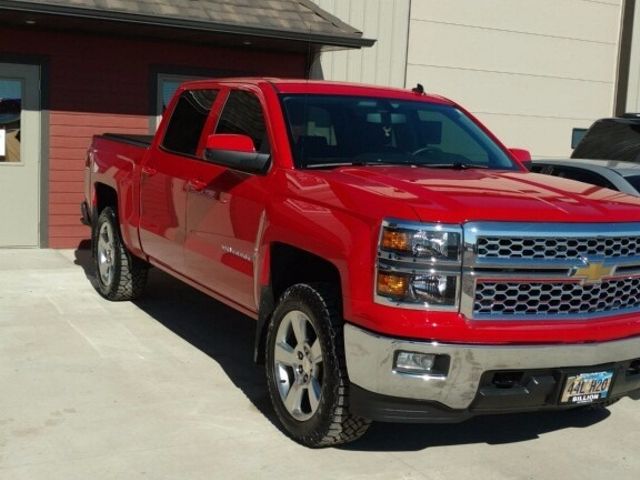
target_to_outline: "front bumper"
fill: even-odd
[[[455,418],[463,419],[476,414],[558,408],[558,396],[568,374],[587,370],[612,369],[615,373],[609,399],[630,395],[635,397],[640,394],[640,373],[633,362],[640,359],[640,337],[600,343],[511,346],[495,345],[461,345],[413,341],[381,336],[347,323],[345,327],[345,345],[347,369],[353,388],[354,412],[378,420],[401,421],[451,421]],[[420,375],[395,372],[393,363],[398,350],[449,356],[447,375]],[[517,372],[518,381],[509,386],[494,384],[496,375]],[[373,408],[366,403],[380,404],[380,408]]]

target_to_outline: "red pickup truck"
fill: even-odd
[[[92,226],[97,291],[109,300],[129,300],[143,293],[148,266],[155,266],[256,319],[255,360],[264,363],[269,394],[285,431],[298,442],[315,447],[352,441],[364,433],[371,421],[408,422],[457,422],[478,414],[565,409],[605,405],[625,396],[640,397],[640,199],[578,182],[528,172],[520,159],[524,152],[508,149],[466,110],[448,99],[421,92],[328,82],[268,79],[227,79],[187,83],[177,91],[154,137],[105,134],[95,137],[87,157],[84,221]]]

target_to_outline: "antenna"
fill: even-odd
[[[415,86],[412,90],[412,92],[417,94],[420,95],[424,95],[425,90],[424,89],[423,85],[419,83],[417,83],[416,88]]]

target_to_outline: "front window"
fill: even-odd
[[[318,95],[284,95],[282,100],[291,138],[295,161],[298,168],[320,168],[344,165],[397,164],[417,165],[436,168],[485,168],[514,170],[518,168],[507,154],[472,120],[460,110],[451,106],[415,101],[361,97]]]
[[[269,153],[270,149],[263,109],[257,96],[250,92],[239,90],[231,90],[221,114],[215,132],[217,134],[232,134],[245,135],[250,137],[254,144],[254,148],[261,153]]]

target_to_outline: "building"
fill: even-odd
[[[419,82],[429,91],[441,94],[461,103],[475,114],[509,146],[527,148],[537,157],[565,157],[569,155],[573,128],[587,128],[595,119],[625,112],[640,112],[640,11],[634,0],[336,0],[313,0],[320,6],[378,41],[372,49],[324,54],[314,70],[316,74],[331,79],[410,87]]]
[[[89,229],[79,223],[79,204],[82,198],[85,155],[92,135],[107,132],[153,133],[164,104],[180,82],[191,78],[237,75],[301,77],[307,76],[312,57],[321,50],[365,47],[374,44],[357,30],[324,11],[308,0],[271,0],[264,2],[247,0],[0,0],[0,247],[77,247],[80,241],[89,237]]]
[[[429,91],[450,97],[471,110],[509,146],[527,148],[537,157],[568,157],[573,129],[588,127],[596,118],[640,110],[640,10],[632,0],[231,0],[0,0],[0,246],[76,247],[90,232],[78,222],[78,205],[82,196],[84,156],[92,135],[107,132],[153,133],[166,102],[181,81],[204,77],[236,75],[310,76],[409,88],[420,82]]]

